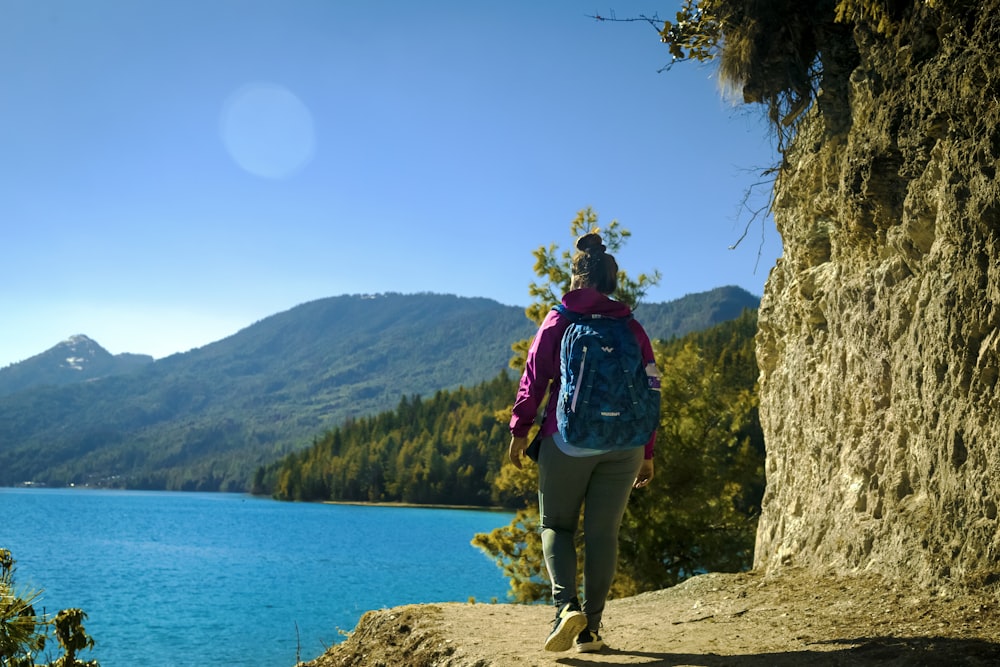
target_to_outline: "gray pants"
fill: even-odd
[[[543,554],[552,585],[553,599],[558,606],[577,596],[577,560],[574,539],[582,506],[584,510],[584,599],[582,608],[588,619],[588,630],[599,630],[606,599],[616,572],[619,528],[632,487],[642,462],[644,449],[640,447],[585,457],[572,457],[564,454],[550,437],[542,441],[539,457],[539,508]]]

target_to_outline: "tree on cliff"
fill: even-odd
[[[909,0],[817,0],[813,2],[794,0],[774,0],[762,3],[749,0],[685,0],[674,21],[647,19],[657,27],[662,41],[668,46],[672,62],[717,60],[721,82],[727,90],[739,94],[745,103],[762,103],[765,107],[784,148],[794,133],[797,121],[822,90],[826,93],[842,90],[844,77],[857,61],[857,51],[850,36],[855,25],[862,24],[884,33],[898,20],[908,5],[925,3]],[[939,0],[925,4],[946,4],[948,0]],[[825,95],[827,100],[836,99],[835,95]]]

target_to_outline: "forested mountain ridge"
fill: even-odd
[[[221,341],[148,364],[133,372],[66,386],[40,386],[8,395],[0,403],[0,486],[30,482],[54,485],[79,484],[161,489],[246,490],[255,469],[306,445],[337,423],[394,408],[402,396],[430,395],[439,390],[474,385],[496,377],[507,366],[513,342],[529,337],[535,329],[522,309],[488,300],[429,294],[341,296],[306,303],[256,323]],[[670,304],[648,304],[639,317],[647,317]],[[655,325],[647,327],[653,337],[674,337]]]
[[[26,360],[0,368],[0,396],[42,386],[57,386],[77,383],[132,372],[154,361],[151,355],[127,353],[112,355],[97,342],[82,334],[72,336],[49,349]],[[704,292],[691,294],[669,302],[641,304],[635,314],[654,338],[667,339],[706,329],[718,323],[738,317],[744,309],[757,309],[760,299],[739,287],[725,286]]]
[[[262,320],[221,341],[153,363],[137,372],[64,387],[41,387],[7,396],[0,404],[0,483],[93,484],[146,488],[244,490],[255,467],[310,442],[313,436],[346,418],[389,409],[402,394],[429,394],[437,389],[481,382],[494,376],[508,364],[510,342],[529,335],[532,328],[520,308],[504,306],[492,300],[428,294],[414,295],[387,294],[376,296],[342,296],[310,302]]]

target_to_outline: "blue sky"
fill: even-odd
[[[671,16],[679,3],[618,2],[594,7],[575,1],[465,1],[213,0],[0,0],[0,225],[4,256],[0,271],[0,367],[25,359],[75,334],[87,334],[113,353],[146,353],[159,358],[219,340],[260,319],[310,300],[342,294],[425,291],[492,298],[504,304],[528,305],[534,248],[552,243],[570,247],[569,224],[579,210],[591,205],[604,224],[616,219],[633,234],[618,261],[631,274],[659,269],[664,278],[646,299],[657,303],[732,283],[759,295],[782,245],[772,222],[754,224],[747,239],[730,251],[749,219],[739,211],[744,192],[776,158],[760,109],[737,108],[720,94],[712,65],[682,64],[660,73],[670,56],[648,24],[597,22],[589,14]]]

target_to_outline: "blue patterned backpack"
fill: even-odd
[[[553,308],[570,321],[561,341],[560,360],[561,385],[556,410],[558,430],[564,440],[575,447],[599,450],[625,449],[644,445],[658,426],[660,405],[659,378],[653,365],[647,371],[639,344],[628,325],[631,315],[622,318],[574,313],[561,304]]]

